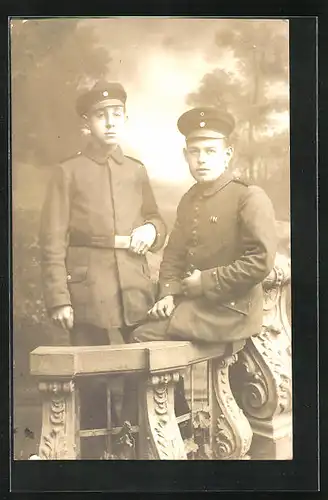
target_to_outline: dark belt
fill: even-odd
[[[69,246],[96,247],[101,248],[124,249],[129,249],[131,240],[130,236],[114,235],[109,237],[103,236],[95,236],[80,234],[71,234],[69,238]]]

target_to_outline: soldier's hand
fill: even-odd
[[[203,291],[201,277],[201,271],[197,269],[195,269],[191,274],[191,275],[183,279],[181,283],[182,289],[184,295],[190,298],[195,298],[200,296],[203,295]]]
[[[175,309],[174,298],[172,295],[168,295],[157,302],[156,303],[153,307],[153,308],[148,311],[148,315],[153,319],[158,319],[170,317],[174,310]]]
[[[73,310],[71,306],[62,306],[55,308],[52,312],[51,317],[54,323],[64,329],[67,330],[71,329],[73,326],[74,321],[74,317]]]
[[[154,225],[150,223],[148,223],[134,229],[131,235],[130,250],[138,254],[143,255],[147,252],[154,242],[156,238],[156,229]]]

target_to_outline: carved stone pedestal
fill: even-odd
[[[42,427],[39,451],[39,458],[46,460],[75,460],[80,458],[79,435],[78,437],[79,427],[78,394],[72,381],[64,382],[52,382],[48,381],[39,383],[39,389],[42,394]]]
[[[250,423],[252,427],[254,434],[250,452],[252,459],[259,460],[273,459],[282,460],[291,459],[293,458],[292,431],[291,421],[292,417],[291,413],[277,415],[268,421],[266,420],[250,419]]]
[[[276,334],[264,330],[261,335],[250,339],[240,357],[240,363],[244,368],[239,379],[242,380],[241,399],[241,405],[248,417],[254,434],[251,450],[252,459],[292,459],[292,409],[291,364],[288,353],[282,348]]]
[[[274,269],[264,284],[264,313],[262,330],[260,334],[249,339],[244,349],[240,354],[236,368],[233,373],[233,386],[239,402],[251,424],[254,435],[251,450],[251,459],[292,459],[292,372],[291,349],[291,331],[288,319],[286,305],[290,280],[290,262],[288,258],[278,253]]]
[[[248,421],[243,412],[238,405],[232,393],[229,380],[229,368],[231,364],[235,362],[237,358],[237,354],[228,358],[210,360],[212,374],[211,399],[210,410],[212,426],[212,451],[214,459],[239,459],[247,458],[246,454],[251,444],[252,438],[252,430]]]
[[[172,372],[158,375],[151,375],[147,381],[141,378],[139,385],[139,458],[147,460],[187,460],[184,445],[174,411],[174,387],[179,379],[179,372]]]

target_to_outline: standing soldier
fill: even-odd
[[[178,119],[178,129],[186,137],[185,158],[196,182],[183,197],[178,207],[176,222],[165,250],[160,270],[160,294],[158,302],[151,308],[149,314],[153,321],[136,329],[132,335],[134,341],[177,339],[211,343],[232,341],[249,337],[261,331],[263,310],[262,282],[273,268],[277,244],[274,211],[270,200],[261,188],[248,185],[232,175],[228,168],[233,151],[228,138],[234,128],[234,120],[232,116],[215,108],[206,107],[189,110]]]
[[[43,208],[40,234],[41,260],[45,304],[52,320],[69,332],[71,345],[102,345],[110,343],[111,331],[119,329],[124,339],[139,322],[144,320],[155,301],[155,291],[146,260],[146,251],[158,251],[165,243],[166,229],[158,210],[145,167],[138,160],[124,155],[119,144],[126,120],[126,92],[120,83],[98,83],[77,99],[77,111],[85,120],[90,132],[90,141],[84,150],[56,167]],[[84,425],[102,425],[99,391],[85,386],[85,406]]]

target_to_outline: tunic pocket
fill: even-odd
[[[80,283],[81,282],[85,281],[87,277],[88,267],[89,266],[76,266],[69,270],[67,276],[67,280],[68,284]]]
[[[247,296],[247,298],[234,301],[226,302],[220,304],[220,306],[225,307],[223,308],[229,309],[235,312],[246,316],[248,315],[250,310],[251,301]]]
[[[66,264],[67,273],[71,278],[71,282],[77,282],[82,281],[85,279],[89,265],[90,257],[90,247],[78,247],[70,246],[67,251]]]
[[[72,306],[78,317],[82,315],[80,309],[85,307],[88,302],[89,298],[89,288],[87,280],[88,266],[75,266],[68,270],[67,279],[67,284],[70,295]]]

